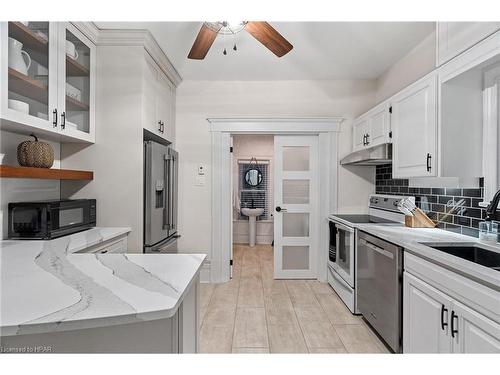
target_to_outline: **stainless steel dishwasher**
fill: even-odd
[[[356,272],[357,284],[357,302],[359,310],[365,318],[392,349],[396,352],[401,352],[402,344],[402,248],[393,244],[363,232],[359,230],[357,242],[357,268]]]

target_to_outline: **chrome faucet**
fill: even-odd
[[[486,221],[499,220],[500,220],[500,216],[497,211],[499,203],[500,203],[500,190],[495,193],[495,194],[493,198],[489,204],[486,210]]]

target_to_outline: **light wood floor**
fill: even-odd
[[[234,278],[229,282],[221,284],[201,284],[201,314],[200,352],[205,353],[376,353],[388,353],[387,349],[362,319],[351,314],[347,308],[329,285],[313,280],[273,280],[273,251],[270,245],[258,245],[253,248],[242,245],[234,245]]]

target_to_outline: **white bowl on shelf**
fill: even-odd
[[[19,100],[9,99],[8,100],[8,107],[11,109],[24,113],[29,114],[29,109],[30,107],[28,103]]]
[[[81,91],[72,85],[68,83],[66,83],[66,94],[70,97],[78,101],[81,101]]]
[[[48,114],[44,112],[37,112],[36,116],[39,118],[46,120],[48,120]]]

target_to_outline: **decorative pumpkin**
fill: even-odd
[[[38,139],[34,134],[30,134],[30,136],[34,137],[34,141],[29,140],[20,143],[17,148],[17,158],[20,165],[27,167],[49,168],[53,165],[54,159],[54,153],[53,149],[49,143],[43,142],[38,141]]]

